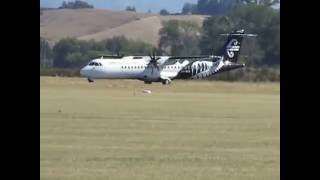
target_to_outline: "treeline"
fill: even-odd
[[[45,68],[79,68],[87,63],[91,59],[103,55],[126,55],[130,54],[135,55],[144,55],[150,53],[154,47],[151,45],[142,42],[129,40],[122,36],[116,37],[99,42],[93,40],[89,41],[78,40],[74,38],[66,38],[62,39],[58,42],[52,47],[49,46],[49,43],[40,37],[40,67]]]
[[[182,9],[182,14],[191,14],[212,15],[223,15],[228,12],[241,5],[252,5],[250,4],[256,5],[267,6],[269,7],[280,2],[280,0],[198,0],[197,4],[187,3],[185,3]]]
[[[60,5],[59,9],[74,9],[89,8],[94,8],[94,6],[87,3],[87,2],[79,0],[74,0],[76,1],[71,1],[69,2],[63,1],[61,7]]]
[[[136,12],[136,8],[134,6],[130,7],[132,6],[127,6],[126,9],[126,11],[129,11]]]
[[[225,42],[225,39],[220,37],[219,34],[231,31],[235,29],[244,29],[248,32],[257,34],[259,36],[252,38],[246,37],[243,41],[240,60],[251,66],[260,66],[265,65],[272,66],[276,66],[280,64],[280,12],[269,7],[252,4],[248,5],[240,6],[234,9],[234,10],[223,16],[212,16],[203,22],[203,33],[199,43],[199,47],[204,55],[213,51],[223,53],[221,48]]]
[[[273,67],[264,66],[260,67],[249,67],[251,66],[233,71],[225,72],[209,77],[209,80],[231,81],[242,81],[259,82],[266,81],[275,82],[279,82],[280,80],[280,68],[279,66]]]
[[[47,40],[46,40],[41,37],[40,38],[40,67],[45,68],[52,68],[53,66],[53,60],[52,47],[50,47],[50,45]]]

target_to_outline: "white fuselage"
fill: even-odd
[[[171,79],[175,78],[178,74],[185,66],[189,64],[189,60],[180,61],[176,61],[173,63],[164,65],[160,70],[152,66],[148,66],[150,61],[150,57],[146,56],[127,56],[120,58],[110,58],[106,59],[102,58],[93,60],[87,65],[81,69],[80,73],[84,76],[93,79],[136,79],[152,81],[157,81],[159,78],[164,79]],[[206,69],[202,68],[202,72],[209,71],[214,63],[211,61],[202,61],[202,65],[204,62],[206,65]],[[161,56],[158,63],[164,63],[169,57],[167,56]],[[189,70],[195,70],[202,67],[194,63],[194,68]]]
[[[112,58],[104,58],[102,57],[91,61],[84,67],[80,71],[81,75],[86,77],[91,80],[96,79],[137,79],[142,80],[146,82],[157,82],[161,81],[163,82],[166,80],[170,81],[173,79],[187,79],[192,78],[199,79],[207,77],[212,75],[216,73],[226,66],[232,62],[220,60],[215,61],[202,59],[196,60],[191,61],[187,59],[178,60],[172,59],[168,56],[159,56],[158,62],[160,69],[150,64],[150,56],[124,56],[126,57]]]

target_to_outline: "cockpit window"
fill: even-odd
[[[99,62],[100,63],[96,62],[91,62],[87,65],[90,66],[101,66],[103,65]]]

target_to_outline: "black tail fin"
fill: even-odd
[[[223,56],[224,56],[224,60],[228,60],[232,62],[237,62],[241,47],[242,41],[244,36],[257,36],[253,34],[246,34],[244,33],[244,29],[241,30],[236,30],[228,34],[220,34],[223,35],[227,35],[228,37],[226,43],[224,47],[224,51]]]

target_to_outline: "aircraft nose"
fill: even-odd
[[[86,66],[80,70],[80,74],[83,76],[88,76],[88,68]]]

